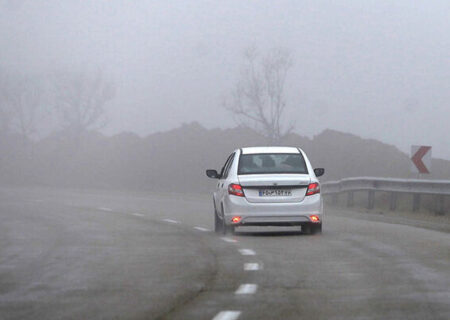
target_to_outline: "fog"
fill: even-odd
[[[71,71],[100,70],[115,84],[115,97],[105,105],[109,124],[101,130],[108,135],[130,130],[142,136],[174,128],[185,122],[197,121],[208,128],[234,126],[234,119],[222,106],[222,102],[238,79],[244,49],[252,45],[262,52],[276,46],[291,51],[293,64],[286,81],[286,117],[296,121],[295,133],[310,137],[329,128],[391,143],[407,153],[411,144],[433,145],[433,156],[450,159],[447,120],[449,116],[450,86],[450,4],[447,0],[414,2],[408,0],[390,1],[242,1],[84,1],[2,0],[0,4],[0,67],[4,70],[26,74],[38,74],[44,79],[61,70]],[[50,124],[39,130],[46,132],[54,126]]]
[[[72,319],[450,319],[450,144],[448,124],[450,116],[450,0],[27,0],[0,0],[0,320]]]

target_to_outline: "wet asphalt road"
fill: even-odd
[[[1,189],[0,194],[0,319],[387,319],[450,319],[450,234],[411,226],[356,219],[351,215],[328,210],[322,235],[306,236],[294,229],[243,229],[234,236],[223,238],[212,233],[211,197],[202,195],[130,194],[117,192],[63,191],[44,189]]]

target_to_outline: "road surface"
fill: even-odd
[[[206,195],[157,194],[87,191],[63,191],[42,189],[0,189],[0,319],[265,319],[450,319],[450,234],[411,226],[366,220],[328,210],[322,235],[306,236],[294,228],[280,229],[244,229],[233,236],[217,236],[211,230],[213,223],[211,197]]]

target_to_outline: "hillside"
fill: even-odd
[[[253,131],[242,127],[227,129],[206,129],[197,123],[190,123],[170,131],[157,133],[144,138],[131,133],[123,133],[110,137],[92,132],[76,140],[57,134],[35,143],[29,142],[26,146],[17,140],[1,140],[2,155],[0,159],[0,176],[3,185],[40,185],[78,187],[175,191],[205,191],[213,185],[213,181],[205,177],[205,169],[210,168],[220,169],[229,153],[239,147],[265,145],[265,139]],[[301,147],[308,153],[314,166],[327,168],[323,180],[332,180],[354,176],[364,176],[414,178],[410,171],[409,157],[395,147],[375,140],[361,138],[357,136],[332,130],[326,130],[310,139],[292,133],[282,144]],[[450,161],[433,159],[433,174],[426,178],[435,179],[450,179]]]

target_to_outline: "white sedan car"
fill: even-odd
[[[206,170],[207,177],[218,179],[217,186],[213,196],[215,216],[215,232],[233,233],[237,226],[291,226],[300,225],[303,232],[311,234],[321,232],[323,221],[323,202],[320,192],[318,177],[324,174],[324,168],[313,169],[306,155],[301,149],[293,147],[252,147],[237,149],[228,157],[220,173],[215,170]]]

